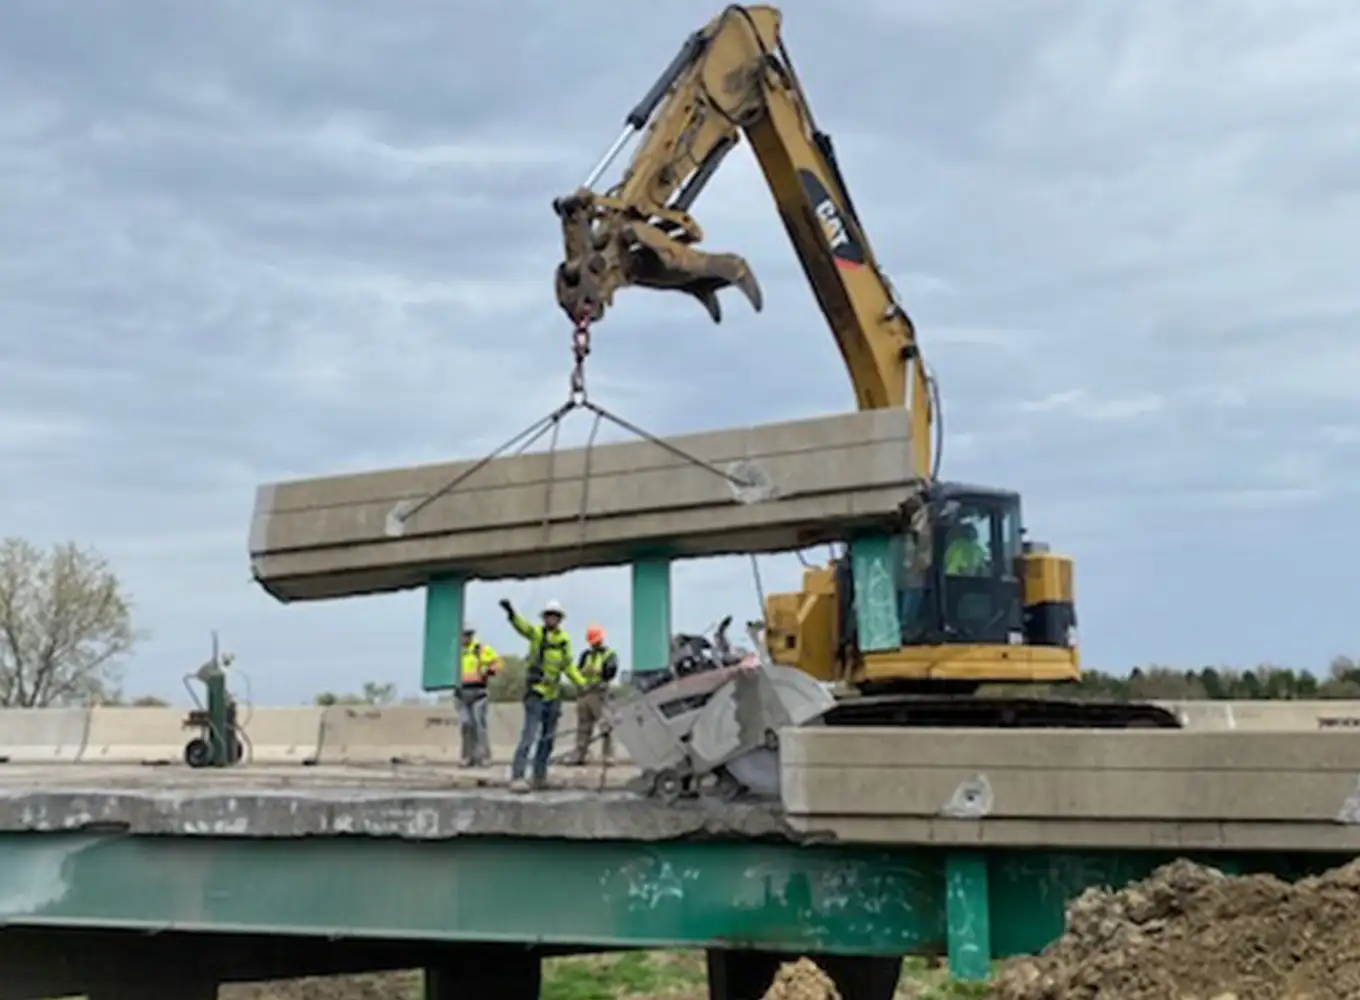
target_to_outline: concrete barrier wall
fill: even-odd
[[[88,735],[85,750],[79,759],[83,762],[107,763],[167,764],[182,761],[185,743],[194,735],[182,726],[186,713],[185,709],[171,708],[97,707],[90,710]]]
[[[77,761],[85,748],[90,712],[84,709],[0,709],[0,759],[15,763],[56,763]]]
[[[1187,728],[1198,730],[1223,731],[1234,730],[1272,732],[1300,732],[1352,728],[1360,728],[1360,702],[1333,700],[1298,700],[1294,701],[1165,701],[1160,704],[1180,714]]]
[[[446,706],[394,706],[381,709],[351,706],[242,707],[241,720],[250,748],[253,764],[302,765],[320,762],[386,763],[395,760],[432,763],[456,763],[460,750],[456,709]],[[184,744],[197,733],[181,728],[187,709],[104,707],[93,709],[0,709],[0,763],[176,763],[182,760]],[[1360,701],[1160,702],[1181,714],[1189,730],[1213,732],[1344,732],[1360,730]],[[494,762],[509,763],[524,719],[522,705],[512,702],[489,705],[488,720]],[[574,744],[576,722],[575,705],[564,704],[557,737],[557,753],[567,752]],[[626,763],[627,754],[616,743],[615,760]]]
[[[315,764],[318,760],[325,709],[318,706],[242,708],[238,723],[245,737],[250,762],[258,764]]]
[[[456,709],[451,706],[432,708],[405,706],[379,708],[363,706],[333,706],[325,709],[322,718],[318,762],[325,764],[457,763],[459,759],[459,727]]]

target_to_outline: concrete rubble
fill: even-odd
[[[868,525],[892,521],[912,477],[908,411],[887,409],[670,438],[667,443],[690,459],[647,440],[494,459],[459,486],[416,511],[413,505],[435,494],[476,463],[460,462],[260,486],[249,539],[253,575],[269,594],[286,603],[414,588],[438,575],[456,573],[483,580],[536,577],[586,567],[628,563],[638,552],[662,548],[676,558],[788,550],[845,538]]]

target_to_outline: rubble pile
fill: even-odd
[[[1067,907],[1067,933],[1038,956],[1008,962],[989,991],[993,1000],[1355,1000],[1360,997],[1360,861],[1292,884],[1264,874],[1235,877],[1184,860],[1165,865],[1145,880],[1118,891],[1090,888]]]
[[[842,1000],[833,982],[817,964],[805,957],[782,965],[762,1000]]]

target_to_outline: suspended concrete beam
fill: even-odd
[[[528,578],[588,567],[624,564],[662,551],[670,558],[791,550],[883,528],[896,514],[912,477],[908,413],[900,409],[855,413],[671,438],[664,442],[639,441],[494,459],[469,474],[475,462],[462,462],[265,485],[258,489],[250,540],[252,568],[257,582],[280,601],[314,600],[415,588],[437,578],[481,579]],[[441,496],[440,491],[464,474],[467,479]]]

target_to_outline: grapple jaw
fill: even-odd
[[[555,201],[554,205],[563,225],[565,256],[556,273],[555,285],[558,304],[574,322],[595,322],[602,318],[618,289],[631,285],[686,293],[699,300],[715,323],[721,321],[722,311],[717,292],[732,285],[740,289],[757,312],[763,307],[762,291],[747,261],[739,255],[698,250],[686,233],[677,236],[658,225],[632,218],[585,191]]]

